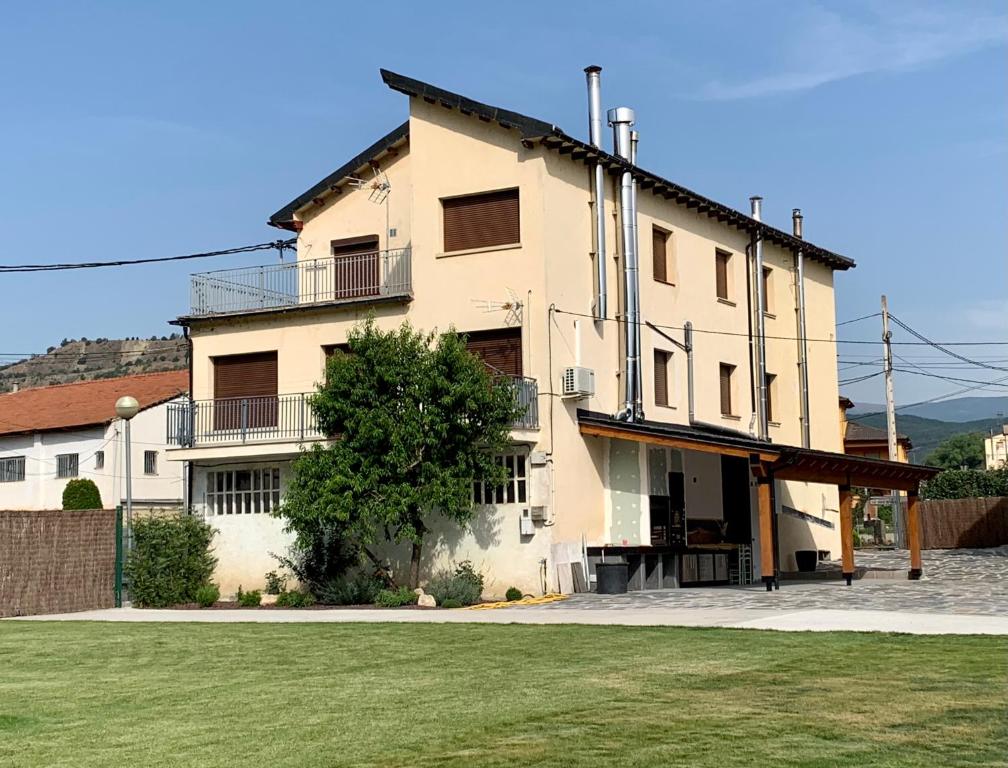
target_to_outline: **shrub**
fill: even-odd
[[[196,517],[182,517],[138,519],[133,522],[134,546],[125,563],[124,573],[128,581],[132,600],[138,607],[163,607],[183,603],[195,602],[197,590],[209,582],[217,560],[211,553],[210,548],[214,530]]]
[[[84,478],[70,479],[63,491],[62,504],[64,510],[90,510],[103,508],[99,490],[92,480]]]
[[[215,604],[220,599],[220,590],[215,584],[207,583],[198,588],[195,595],[195,601],[203,608],[208,608]]]
[[[940,473],[930,480],[922,484],[921,497],[927,499],[951,499],[1008,496],[1008,468],[991,470],[947,470]]]
[[[408,587],[402,586],[394,589],[383,589],[379,591],[374,602],[380,607],[393,608],[417,603],[417,595]]]
[[[271,595],[280,595],[285,591],[286,585],[285,580],[280,577],[276,571],[271,571],[265,574],[265,593]]]
[[[258,590],[254,590],[244,593],[240,585],[236,597],[236,601],[239,607],[245,608],[258,607],[261,602],[261,592]]]
[[[507,601],[516,601],[522,599],[524,595],[520,590],[512,586],[507,589],[505,596]]]
[[[446,602],[453,599],[458,601],[461,605],[472,605],[480,602],[483,589],[483,575],[475,570],[471,562],[467,560],[457,564],[453,569],[445,569],[437,573],[430,581],[427,587],[427,591],[434,596],[440,606],[444,606]]]
[[[309,592],[295,591],[284,591],[280,592],[275,603],[278,607],[299,608],[310,607],[315,604],[315,597]]]
[[[319,602],[328,605],[362,605],[373,604],[383,587],[383,583],[378,578],[363,573],[359,573],[329,580],[321,586],[317,593]]]
[[[343,525],[322,523],[308,530],[300,530],[294,543],[290,546],[287,556],[274,555],[281,565],[293,574],[295,578],[315,593],[319,595],[323,586],[339,579],[352,567],[359,564],[359,552],[355,546],[347,537]]]
[[[450,598],[441,603],[441,607],[447,609],[455,609],[463,607],[463,604],[456,598]]]

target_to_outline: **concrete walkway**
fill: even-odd
[[[887,611],[816,609],[787,611],[732,608],[681,608],[653,607],[634,610],[565,608],[561,602],[547,609],[518,607],[489,610],[343,609],[303,610],[162,610],[125,608],[9,619],[3,621],[67,621],[253,623],[437,623],[552,624],[719,627],[791,631],[856,631],[922,634],[969,634],[1008,635],[1008,617]]]

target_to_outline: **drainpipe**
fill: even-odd
[[[688,415],[689,423],[693,424],[695,420],[694,377],[693,340],[693,327],[690,321],[684,322],[684,340],[686,349],[687,361]]]
[[[638,189],[635,181],[632,185],[632,215],[635,264],[637,268],[637,289],[635,293],[635,304],[638,314],[638,322],[635,328],[635,354],[637,362],[636,376],[635,413],[636,420],[643,420],[643,396],[641,342],[641,337],[639,319],[640,300],[639,295],[639,257],[640,251],[638,217]],[[637,155],[639,139],[639,132],[631,129],[630,136],[630,160],[633,165],[637,166]]]
[[[798,323],[798,342],[802,427],[802,445],[805,449],[810,447],[810,416],[806,313],[804,269],[804,257],[803,250],[800,246],[795,253],[795,266],[797,286],[796,296]],[[803,217],[800,209],[794,208],[792,215],[794,237],[803,239]]]
[[[636,242],[636,226],[634,204],[635,183],[632,172],[628,167],[622,172],[620,180],[620,206],[621,236],[624,259],[624,271],[625,315],[624,319],[626,367],[623,410],[616,416],[623,420],[632,421],[642,418],[642,412],[638,406],[639,396],[640,359],[639,355],[638,264]],[[614,133],[614,147],[617,155],[627,161],[631,159],[631,130],[635,117],[633,110],[625,107],[608,110],[607,116]]]
[[[768,440],[766,370],[765,319],[764,307],[765,303],[763,272],[763,240],[761,228],[757,227],[753,232],[755,260],[755,273],[753,277],[756,291],[756,322],[758,369],[757,377],[758,399],[758,413],[759,439]],[[751,199],[751,217],[760,223],[762,198],[754,195]]]
[[[607,269],[605,254],[605,213],[604,170],[600,161],[593,165],[595,250],[597,291],[594,304],[594,317],[600,321],[607,319],[607,297],[606,293]],[[602,134],[601,96],[600,76],[601,67],[592,65],[585,69],[587,83],[589,107],[589,130],[590,144],[596,148],[601,148]]]
[[[193,345],[188,326],[182,326],[184,337],[187,343],[188,357],[188,397],[190,402],[189,419],[190,437],[195,429],[195,416],[192,404],[194,375],[193,370]],[[187,515],[192,513],[192,503],[194,482],[193,473],[193,461],[187,461],[184,466],[185,481],[185,490],[184,511]]]

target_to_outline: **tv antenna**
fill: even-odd
[[[503,301],[499,300],[477,299],[472,300],[474,304],[481,307],[485,313],[501,312],[505,312],[505,324],[510,327],[519,326],[522,324],[522,314],[523,304],[516,294],[511,288],[506,288],[510,299]]]

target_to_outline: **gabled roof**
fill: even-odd
[[[888,434],[886,430],[867,425],[854,421],[848,421],[846,431],[844,438],[844,443],[863,442],[869,442],[873,443],[878,442],[886,443],[888,440]],[[910,439],[906,434],[897,433],[897,440],[906,443],[908,447],[912,447]]]
[[[181,370],[129,376],[36,388],[0,395],[0,435],[8,435],[77,428],[107,423],[116,418],[115,403],[120,396],[129,395],[137,399],[142,410],[170,400],[188,391],[188,370]]]
[[[805,255],[834,269],[845,270],[855,266],[854,261],[751,218],[742,212],[708,198],[571,136],[553,124],[515,112],[479,102],[424,82],[382,69],[381,74],[385,83],[392,89],[488,122],[495,122],[505,128],[517,130],[526,146],[540,144],[561,154],[570,154],[573,160],[589,164],[600,163],[611,175],[630,171],[642,189],[658,195],[747,232],[760,232],[766,240],[792,251],[802,250]]]

